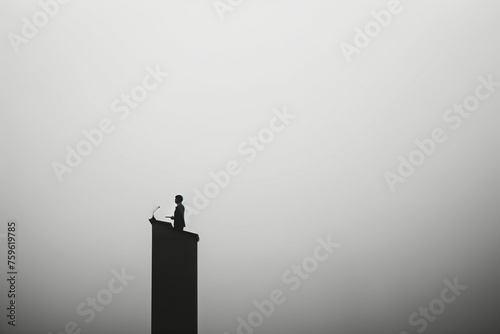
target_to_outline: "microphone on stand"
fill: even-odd
[[[159,206],[153,211],[152,216],[152,218],[155,218],[154,215],[156,211],[161,207]]]

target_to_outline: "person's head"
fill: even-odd
[[[183,199],[183,196],[181,195],[176,195],[175,198],[175,203],[178,204],[182,203]]]

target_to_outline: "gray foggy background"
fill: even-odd
[[[254,302],[270,299],[271,291],[279,288],[287,299],[255,327],[239,330],[243,333],[431,333],[498,333],[500,229],[500,155],[500,87],[480,88],[481,95],[489,94],[467,118],[447,122],[443,117],[453,105],[472,101],[481,77],[500,83],[499,2],[495,1],[362,1],[211,1],[71,1],[51,7],[53,16],[39,14],[42,5],[35,0],[2,2],[0,8],[1,36],[0,200],[1,333],[60,333],[71,320],[85,333],[150,333],[151,227],[147,220],[158,204],[157,219],[173,214],[175,194],[183,194],[189,217],[186,229],[199,234],[199,332],[205,334],[238,333],[238,317],[246,320],[257,309]],[[7,325],[7,222],[17,221],[17,327]],[[430,138],[437,127],[447,139],[391,191],[386,172],[397,174],[401,156],[407,159],[418,147],[414,141]],[[98,128],[104,118],[113,128],[72,171],[58,179],[53,163],[66,164],[67,146],[74,150],[87,137],[81,132]],[[77,307],[107,288],[115,270],[133,277],[92,320],[77,313]],[[341,245],[326,260],[317,264],[294,292],[283,277],[295,265],[310,264],[320,237]],[[384,28],[373,24],[371,42],[346,58],[341,46],[354,45],[357,32],[375,20],[372,12],[388,11],[388,7],[398,9]],[[112,103],[142,85],[149,69],[170,74],[146,82],[155,86],[133,109],[120,102],[122,112],[113,112]],[[233,160],[242,170],[204,201],[197,194],[213,181],[210,174],[220,172]],[[456,279],[464,288],[451,303],[440,303],[443,290]],[[267,131],[276,111],[292,115],[280,133]],[[410,315],[431,305],[440,312],[425,327],[419,314],[410,325]],[[249,137],[261,133],[268,143],[249,160]],[[35,14],[40,26],[31,38],[22,37],[23,18],[32,22]]]

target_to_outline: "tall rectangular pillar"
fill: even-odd
[[[152,322],[151,326],[152,334],[198,334],[198,299],[197,270],[197,245],[199,238],[198,234],[173,229],[171,224],[151,218],[150,221],[152,225]]]

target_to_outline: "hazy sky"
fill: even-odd
[[[199,334],[269,333],[360,333],[498,333],[500,226],[500,83],[499,2],[483,0],[297,1],[230,0],[178,1],[81,1],[30,0],[1,2],[0,113],[0,209],[1,333],[58,333],[69,333],[150,333],[151,229],[148,219],[158,204],[157,219],[173,214],[175,194],[184,195],[188,218],[186,229],[199,234]],[[7,223],[17,221],[17,327],[7,325]],[[266,313],[256,305],[268,305]]]

